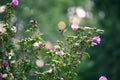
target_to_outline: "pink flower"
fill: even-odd
[[[76,30],[80,29],[79,28],[77,24],[72,24],[71,26],[72,30],[76,31]]]
[[[12,0],[11,5],[11,6],[16,7],[14,6],[18,6],[19,2],[18,0]]]
[[[98,44],[98,42],[99,44],[101,40],[99,36],[95,36],[95,38],[94,36],[91,44],[91,46],[94,46]]]
[[[56,55],[61,56],[65,54],[63,51],[58,51],[60,52],[56,52]]]
[[[99,36],[95,36],[94,38],[93,36],[93,42],[96,43],[100,43],[101,40]]]
[[[108,79],[104,76],[102,76],[98,79],[101,80],[106,80]]]
[[[80,55],[83,55],[84,52],[82,51],[80,51]]]
[[[60,46],[59,45],[55,45],[54,48],[54,50],[59,50],[60,48]]]

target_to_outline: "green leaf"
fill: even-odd
[[[84,52],[85,55],[90,58],[90,54],[86,52]]]

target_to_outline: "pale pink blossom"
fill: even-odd
[[[48,73],[52,73],[53,70],[51,69],[47,70],[49,71],[45,71]]]
[[[74,39],[77,39],[79,37],[77,36],[73,36]]]
[[[72,24],[71,26],[72,30],[76,31],[77,29],[78,31],[79,27],[77,24]]]
[[[94,46],[100,43],[101,40],[99,36],[94,36],[96,37],[93,37],[92,41],[91,46]]]
[[[92,41],[91,46],[94,46],[98,44],[93,42]]]
[[[11,6],[16,7],[14,6],[18,6],[19,2],[18,0],[12,0],[11,5]]]
[[[96,43],[100,43],[101,40],[99,36],[95,36],[94,38],[93,36],[93,42]]]
[[[101,34],[105,33],[103,32],[105,31],[101,29],[97,29],[96,31]]]
[[[43,46],[42,42],[36,42],[32,45],[35,47],[41,48]]]
[[[80,51],[80,55],[83,55],[84,52],[82,51]]]
[[[101,80],[106,80],[108,79],[104,76],[102,76],[98,79]]]
[[[54,50],[59,50],[60,48],[60,46],[59,45],[55,45],[54,48]]]
[[[61,56],[65,54],[63,51],[58,51],[60,52],[56,52],[56,55]]]

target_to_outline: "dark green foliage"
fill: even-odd
[[[102,41],[101,45],[97,47],[94,47],[97,49],[94,49],[90,50],[90,53],[92,53],[91,57],[94,62],[95,60],[94,66],[90,68],[88,69],[90,70],[86,69],[86,70],[88,74],[87,75],[85,71],[85,75],[84,73],[80,76],[84,76],[84,80],[92,80],[94,78],[96,80],[97,80],[98,76],[100,75],[104,75],[108,77],[108,80],[119,80],[120,73],[119,75],[120,69],[120,48],[119,50],[120,42],[120,0],[91,0],[94,2],[94,6],[93,10],[94,14],[97,18],[98,20],[99,26],[103,28],[105,31]],[[103,17],[100,16],[101,12]],[[79,73],[82,74],[82,73],[83,72]]]

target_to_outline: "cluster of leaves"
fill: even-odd
[[[1,22],[3,25],[1,30],[4,30],[4,32],[0,33],[0,45],[1,43],[0,50],[0,78],[12,80],[26,80],[34,78],[34,79],[39,80],[76,80],[77,72],[77,65],[81,62],[82,56],[86,54],[89,56],[89,55],[86,51],[86,49],[90,47],[94,40],[93,41],[94,36],[99,36],[101,30],[95,28],[85,27],[80,27],[76,29],[78,30],[74,30],[75,34],[73,35],[63,37],[66,39],[63,41],[57,41],[56,46],[55,44],[54,49],[49,49],[45,48],[45,44],[43,39],[41,37],[42,34],[40,33],[38,25],[36,20],[32,20],[30,21],[30,25],[31,27],[25,31],[25,35],[26,34],[29,36],[15,43],[13,39],[15,38],[16,28],[10,24],[9,19],[13,15],[12,11],[14,7],[9,4],[7,4],[6,9],[6,13],[5,18]],[[46,61],[48,62],[44,64],[49,67],[49,69],[42,72],[41,72],[39,68],[35,63],[35,61],[40,59],[40,56],[38,56],[43,54],[44,56],[45,54],[44,59],[48,60]],[[93,42],[97,44],[97,43],[99,42]]]

